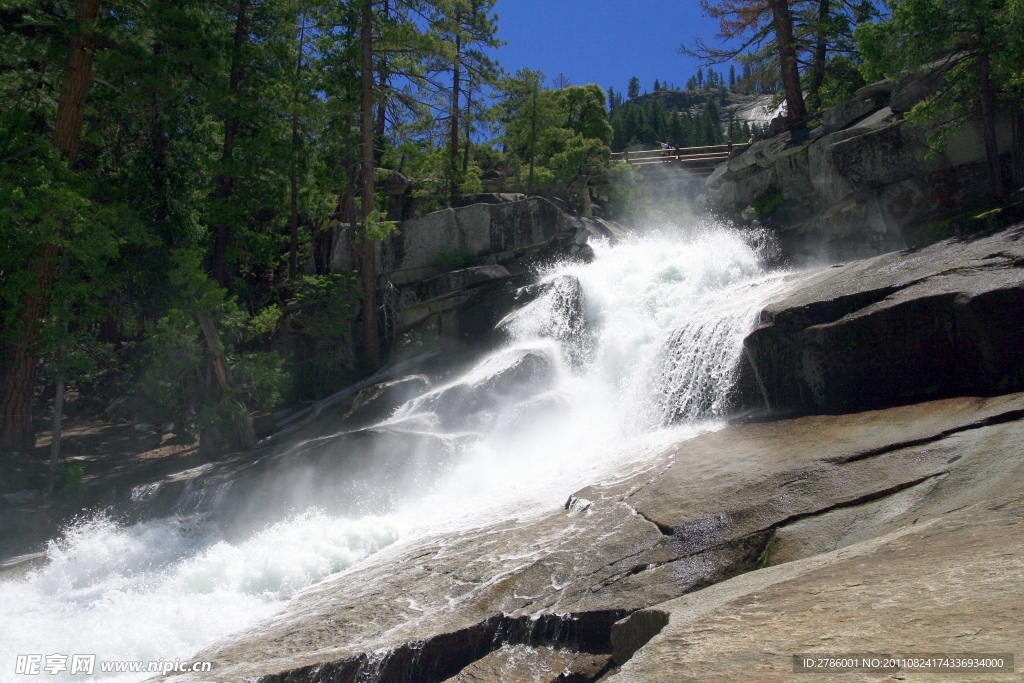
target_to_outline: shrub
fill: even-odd
[[[245,344],[273,329],[281,317],[276,305],[252,318],[200,270],[198,260],[193,254],[178,255],[171,285],[183,294],[182,300],[151,328],[142,374],[136,392],[153,402],[153,420],[181,425],[183,429],[215,444],[231,442],[231,429],[238,419],[254,410],[268,410],[278,403],[287,379],[278,353],[245,351]],[[208,340],[201,331],[200,316],[211,322],[215,338]],[[227,383],[220,378],[220,370],[226,370]]]

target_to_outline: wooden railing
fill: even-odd
[[[632,166],[646,166],[654,164],[679,164],[693,171],[710,173],[713,168],[729,158],[733,145],[729,144],[694,147],[670,147],[666,149],[660,149],[613,153],[611,158],[625,161]]]

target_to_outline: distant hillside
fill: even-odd
[[[612,146],[615,151],[638,146],[651,147],[662,141],[679,146],[695,146],[746,141],[752,132],[765,126],[780,110],[771,107],[773,95],[767,94],[741,94],[722,89],[700,89],[696,90],[662,90],[645,94],[620,104],[614,109],[611,119],[615,133]],[[679,116],[673,119],[672,112],[677,111]]]

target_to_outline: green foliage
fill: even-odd
[[[279,329],[284,314],[277,304],[271,304],[252,317],[249,322],[247,332],[247,336],[249,340],[254,340],[263,337],[268,337]]]
[[[289,317],[291,328],[302,337],[290,369],[294,379],[295,395],[299,398],[323,398],[351,379],[354,372],[354,359],[351,355],[352,320],[360,298],[360,291],[357,274],[350,271],[316,276],[301,276],[294,284],[294,304],[289,306]]]
[[[47,383],[55,382],[59,369],[67,386],[81,389],[89,385],[95,376],[116,363],[116,358],[113,345],[99,341],[86,329],[78,329],[65,336],[61,328],[55,325],[49,325],[44,328],[44,335],[40,342],[40,346],[48,351],[44,354],[44,363],[39,372],[39,378]],[[59,348],[62,343],[66,343],[66,351],[63,362],[58,362],[58,353],[54,350]]]
[[[280,311],[275,307],[250,318],[227,293],[200,270],[196,252],[178,252],[175,256],[176,267],[170,274],[171,284],[180,295],[178,305],[170,309],[149,331],[141,379],[135,391],[153,405],[153,420],[175,422],[189,432],[211,434],[218,440],[225,440],[236,418],[243,413],[273,408],[280,400],[282,391],[287,385],[288,377],[276,352],[246,350],[242,342],[263,335],[280,321]],[[216,380],[215,354],[223,354],[232,380],[230,386],[224,386]],[[201,331],[197,315],[204,315],[213,322],[217,332],[213,348]]]
[[[617,108],[611,117],[612,132],[611,148],[616,151],[622,151],[635,144],[652,148],[663,141],[675,146],[683,147],[722,144],[728,141],[728,136],[731,131],[733,141],[745,141],[742,127],[723,120],[715,98],[704,93],[674,93],[648,96]],[[665,107],[665,101],[675,104],[670,110]]]
[[[759,217],[766,217],[770,216],[782,205],[784,198],[780,190],[774,186],[769,186],[755,198],[751,204],[756,211]]]
[[[69,463],[60,466],[58,469],[55,484],[55,488],[58,494],[68,496],[80,496],[84,491],[84,485],[82,480],[86,469],[86,465],[79,463]]]
[[[40,460],[27,460],[20,454],[0,451],[0,492],[11,492],[29,489],[44,491],[47,487],[49,479],[49,462]],[[66,463],[59,466],[55,483],[55,490],[61,498],[80,498],[85,490],[83,479],[87,466],[82,463]]]
[[[867,83],[856,63],[847,56],[837,56],[829,62],[823,81],[817,96],[817,109],[827,109],[842,102],[853,98],[855,91]]]
[[[542,74],[523,70],[505,83],[505,96],[502,106],[506,140],[516,167],[521,188],[528,191],[532,174],[533,189],[566,195],[585,214],[589,204],[587,185],[592,178],[603,176],[608,167],[611,151],[609,147],[613,133],[604,105],[607,97],[599,85],[569,86],[556,90],[541,90]]]
[[[757,559],[754,565],[759,569],[763,569],[771,566],[770,561],[770,555],[772,546],[776,539],[775,533],[773,531]]]
[[[434,262],[434,266],[441,271],[444,272],[465,268],[469,262],[471,257],[468,251],[462,250],[453,253],[446,249],[440,249]]]
[[[640,88],[641,86],[639,78],[634,76],[629,79],[627,90],[627,97],[631,100],[638,98],[640,95]]]
[[[607,176],[608,184],[606,190],[609,205],[612,211],[612,218],[622,221],[628,221],[637,217],[644,194],[644,187],[640,173],[627,163],[622,161],[615,161],[609,165]]]
[[[949,135],[959,129],[968,118],[977,115],[986,96],[1012,106],[1018,106],[1024,94],[1024,10],[1018,0],[899,0],[893,4],[891,17],[887,21],[860,26],[855,34],[859,50],[864,59],[861,70],[867,80],[885,76],[898,79],[909,74],[941,73],[942,85],[935,93],[916,105],[908,115],[909,119],[928,128],[934,148],[941,149]],[[982,86],[982,70],[988,71],[990,84],[988,93]]]
[[[393,234],[399,234],[397,223],[385,219],[381,211],[374,209],[365,219],[363,229],[360,234],[361,237],[370,239],[371,241],[378,242],[383,240]]]
[[[478,162],[472,161],[466,170],[460,173],[459,180],[459,190],[461,195],[473,195],[483,192],[483,184],[481,180],[482,172],[482,168]]]

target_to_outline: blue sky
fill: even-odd
[[[497,51],[498,60],[510,72],[523,67],[542,70],[550,81],[561,72],[574,84],[597,83],[606,89],[611,86],[624,92],[629,78],[634,75],[640,78],[643,89],[650,91],[656,78],[683,87],[699,65],[696,60],[679,54],[676,48],[699,34],[712,42],[717,32],[717,22],[702,15],[698,0],[497,0],[496,7],[500,38],[508,44]]]

